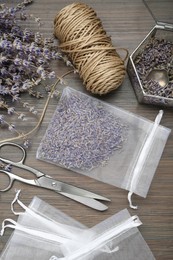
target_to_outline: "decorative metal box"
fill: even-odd
[[[144,0],[143,2],[148,9],[151,14],[156,22],[156,24],[144,39],[139,45],[133,52],[130,56],[128,61],[127,68],[128,74],[137,97],[139,103],[144,103],[148,104],[165,106],[169,107],[173,107],[173,0]]]

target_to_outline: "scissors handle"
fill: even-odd
[[[12,186],[14,180],[9,172],[2,170],[0,170],[0,172],[5,174],[5,176],[6,174],[8,178],[8,182],[7,185],[4,189],[0,189],[1,192],[8,191]]]
[[[17,180],[21,182],[26,183],[31,185],[35,185],[36,186],[35,180],[33,180],[25,179],[10,172],[4,170],[0,170],[0,174],[5,174],[8,178],[8,182],[5,188],[1,189],[0,188],[0,192],[4,192],[10,190],[12,186],[14,181]]]
[[[0,148],[4,147],[5,146],[11,146],[16,147],[22,151],[22,157],[19,161],[15,162],[4,158],[0,157],[0,161],[4,162],[5,163],[10,164],[19,168],[24,169],[36,175],[34,176],[40,177],[44,175],[43,173],[31,167],[24,164],[24,162],[26,158],[26,150],[21,146],[15,143],[10,142],[7,142],[0,144]]]
[[[26,158],[26,153],[25,149],[21,146],[15,143],[10,142],[7,142],[0,144],[0,148],[4,147],[5,146],[13,146],[19,148],[22,152],[23,155],[22,156],[21,160],[20,160],[17,162],[13,162],[10,160],[6,160],[8,159],[1,158],[1,162],[2,161],[6,163],[22,164],[24,164],[24,162]]]

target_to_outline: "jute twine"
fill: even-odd
[[[121,59],[111,41],[111,38],[107,36],[106,32],[103,28],[101,20],[97,16],[96,12],[89,6],[83,3],[74,3],[63,8],[56,16],[54,22],[54,33],[59,41],[59,47],[62,52],[66,53],[69,58],[78,71],[79,75],[86,87],[86,89],[93,93],[102,95],[118,88],[122,83],[124,79],[125,73],[124,61]]]

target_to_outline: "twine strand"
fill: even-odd
[[[63,8],[56,16],[54,22],[54,35],[58,38],[61,51],[67,54],[78,71],[79,75],[86,87],[86,89],[95,94],[105,94],[118,88],[123,82],[125,75],[125,69],[124,62],[128,55],[127,49],[119,48],[119,50],[126,50],[126,56],[123,61],[113,46],[110,37],[108,37],[102,25],[101,20],[97,16],[95,11],[87,5],[82,3],[74,3]]]

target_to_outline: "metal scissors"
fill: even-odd
[[[39,187],[48,189],[56,192],[69,198],[79,202],[89,207],[93,208],[97,210],[102,211],[106,210],[108,207],[102,203],[96,200],[110,201],[109,199],[99,195],[75,186],[54,179],[50,176],[43,173],[31,167],[24,164],[26,157],[26,150],[21,146],[17,144],[9,142],[5,142],[5,143],[0,144],[0,149],[4,146],[11,146],[19,148],[22,152],[22,159],[16,162],[0,157],[0,161],[4,163],[9,164],[28,171],[32,173],[36,176],[34,179],[26,179],[19,176],[8,171],[4,170],[0,170],[0,174],[6,174],[8,177],[9,182],[8,183],[6,188],[0,190],[2,192],[9,190],[12,186],[14,181],[16,180],[27,184]]]

